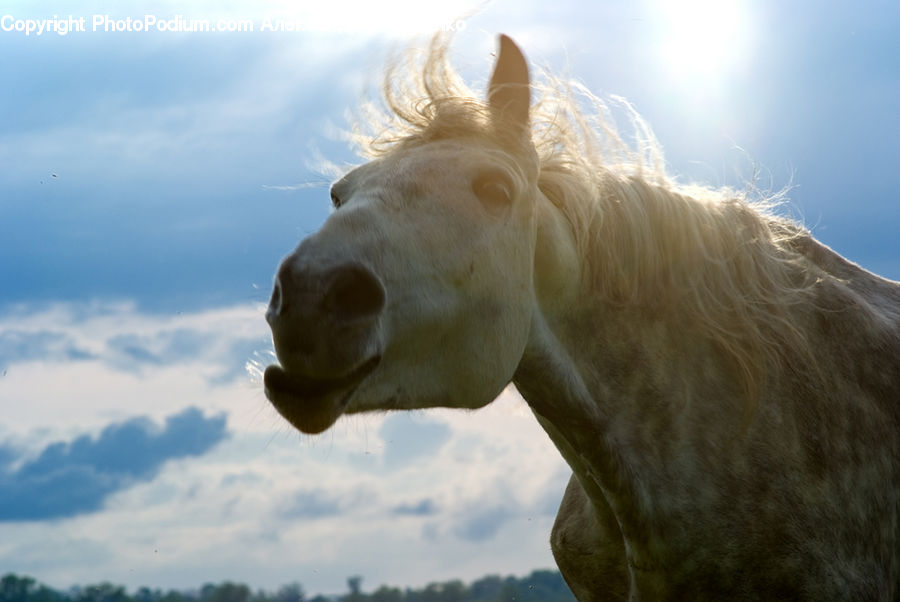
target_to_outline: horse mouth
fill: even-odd
[[[379,364],[382,356],[375,356],[344,376],[333,378],[317,378],[285,371],[280,365],[270,365],[264,372],[265,394],[279,413],[301,432],[309,434],[318,434],[330,427],[344,411],[352,395],[363,381]]]

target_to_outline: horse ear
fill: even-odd
[[[519,48],[508,36],[500,34],[500,47],[495,67],[488,89],[488,102],[495,125],[503,126],[501,130],[511,129],[529,129],[530,92],[528,67],[524,56]]]

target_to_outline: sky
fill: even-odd
[[[228,579],[271,590],[296,580],[310,593],[344,592],[347,576],[362,575],[364,589],[497,574],[518,574],[553,566],[547,537],[570,472],[513,389],[479,412],[441,410],[344,418],[323,436],[300,436],[281,420],[262,394],[261,369],[274,360],[264,314],[277,261],[329,216],[328,182],[358,161],[343,137],[353,111],[374,87],[388,54],[445,27],[456,30],[455,56],[460,72],[478,90],[487,82],[498,31],[516,38],[532,64],[578,79],[598,94],[625,96],[651,125],[666,151],[670,171],[680,180],[741,187],[756,170],[759,188],[790,189],[787,211],[844,256],[885,277],[900,279],[899,203],[900,99],[900,5],[885,0],[832,4],[762,0],[653,0],[596,2],[517,0],[443,2],[428,10],[411,1],[358,2],[0,1],[0,270],[0,572],[27,574],[56,587],[109,581],[133,587],[189,588]],[[229,30],[249,22],[254,31],[187,32],[191,19],[206,19]],[[61,31],[84,18],[85,31]]]

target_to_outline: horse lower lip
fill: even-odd
[[[331,394],[355,387],[377,366],[380,360],[380,356],[375,356],[367,361],[351,372],[341,377],[321,379],[287,372],[280,365],[272,365],[267,368],[264,375],[264,380],[267,396],[274,403],[278,402],[277,398],[287,396],[296,399],[299,403],[304,400],[327,397]]]
[[[380,356],[375,356],[345,376],[333,379],[317,379],[287,372],[281,366],[272,365],[267,368],[264,375],[265,393],[277,411],[296,428],[302,432],[309,434],[321,433],[332,425],[344,411],[352,395],[361,382],[375,369],[380,361]]]

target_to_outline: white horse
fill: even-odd
[[[280,264],[268,313],[279,363],[265,372],[266,394],[280,413],[303,433],[322,433],[344,413],[435,407],[478,408],[492,401],[512,380],[574,471],[552,533],[552,547],[562,573],[579,599],[892,599],[898,596],[900,505],[900,285],[869,274],[815,241],[804,229],[726,191],[678,188],[664,176],[650,134],[636,152],[628,151],[608,122],[579,113],[565,91],[544,90],[535,105],[526,60],[513,42],[504,35],[486,99],[479,100],[459,83],[446,61],[447,41],[436,37],[420,71],[404,75],[395,69],[386,78],[388,125],[364,143],[374,160],[350,172],[332,187],[333,215]]]

